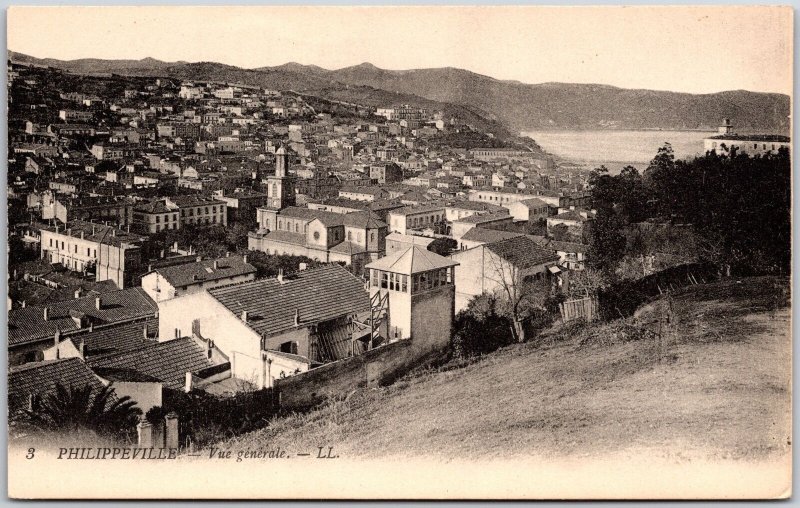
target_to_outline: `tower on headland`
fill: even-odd
[[[731,122],[730,118],[723,118],[721,125],[718,128],[718,134],[724,135],[727,134],[733,134],[733,126]]]

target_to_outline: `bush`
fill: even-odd
[[[512,324],[509,319],[499,314],[497,307],[498,303],[497,298],[492,295],[480,295],[471,300],[468,307],[456,316],[452,346],[453,355],[458,358],[465,358],[490,353],[501,347],[515,342],[512,330]]]

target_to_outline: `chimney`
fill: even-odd
[[[178,250],[178,243],[176,240],[173,244],[172,249],[173,252],[177,252]]]
[[[187,371],[185,374],[185,385],[184,390],[186,393],[190,393],[192,391],[193,387],[193,382],[192,373]]]
[[[84,232],[82,229],[80,232],[80,239],[84,239]]]
[[[21,304],[21,308],[26,308],[26,301],[23,300]]]
[[[225,256],[226,258],[230,257],[230,252],[228,251],[227,250]]]
[[[92,235],[95,235],[96,231],[96,227],[93,223],[92,228]]]
[[[248,311],[244,310],[241,313],[241,320],[246,323],[248,319]]]
[[[112,229],[112,237],[116,237],[116,229]]]
[[[243,263],[247,263],[248,261],[248,256],[245,254],[243,257]]]
[[[81,296],[81,294],[82,292],[80,287],[76,289],[74,293],[74,297],[75,299],[79,299]]]
[[[303,271],[307,269],[307,263],[303,262],[302,261],[299,265],[299,271]]]
[[[89,324],[89,332],[93,332],[93,323],[90,319]]]
[[[163,248],[160,252],[160,258],[163,259],[166,257],[165,252],[165,251]]]
[[[83,339],[81,339],[78,345],[79,355],[80,353],[81,358],[84,358],[85,356],[85,344]]]
[[[130,227],[129,223],[126,227],[126,232],[129,233],[130,233]]]
[[[283,283],[283,269],[281,268],[279,268],[278,272],[277,279],[279,283]]]
[[[145,323],[143,327],[143,337],[146,341],[148,338],[147,324]]]
[[[202,260],[202,256],[197,256],[196,261],[196,262],[200,263]]]
[[[43,317],[44,321],[48,321],[49,315],[49,307],[44,307],[43,312]]]
[[[219,261],[215,260],[213,262],[213,269],[216,270],[218,269],[218,262]]]
[[[294,322],[295,326],[299,326],[300,322],[300,318],[299,309],[296,309],[294,318]]]
[[[102,303],[101,296],[100,298],[99,296],[95,298],[95,304],[96,310],[102,310]]]

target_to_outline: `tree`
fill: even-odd
[[[256,275],[258,278],[271,277],[276,277],[281,270],[285,274],[293,273],[298,271],[300,263],[306,263],[307,268],[313,268],[323,264],[304,256],[276,255],[270,255],[260,251],[254,251],[252,250],[247,252],[248,258],[248,263],[254,266],[257,270]]]
[[[583,298],[596,295],[598,291],[602,290],[609,285],[608,277],[601,271],[588,267],[583,270],[569,271],[569,296],[572,298]]]
[[[498,304],[498,312],[509,319],[511,326],[511,332],[516,342],[524,342],[526,338],[525,322],[536,310],[545,310],[545,303],[552,290],[550,282],[543,278],[538,279],[528,275],[521,269],[500,256],[490,253],[487,258],[491,268],[486,277],[497,284],[495,293]]]
[[[38,408],[25,411],[31,425],[40,430],[54,432],[75,432],[87,430],[103,436],[132,441],[136,427],[142,412],[128,396],[117,397],[111,384],[95,390],[89,385],[78,387],[68,387],[57,383],[54,392],[47,395]]]
[[[514,342],[514,338],[508,318],[499,313],[498,299],[495,295],[484,293],[473,298],[465,309],[459,312],[455,318],[453,339],[452,340],[454,354],[459,357],[467,357],[489,353],[503,346],[508,345]]]
[[[428,246],[428,250],[435,253],[445,257],[449,256],[452,252],[458,248],[458,242],[452,238],[446,237],[440,237],[432,241]]]

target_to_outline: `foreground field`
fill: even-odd
[[[508,347],[464,366],[450,366],[413,374],[386,388],[356,391],[306,414],[278,417],[268,428],[221,443],[222,448],[237,449],[279,446],[291,450],[333,446],[341,457],[423,456],[445,460],[499,458],[518,455],[563,458],[597,457],[622,454],[643,455],[680,462],[696,459],[762,460],[785,455],[791,449],[791,342],[787,279],[755,278],[691,287],[641,308],[636,317],[608,324],[550,330],[536,342]]]

